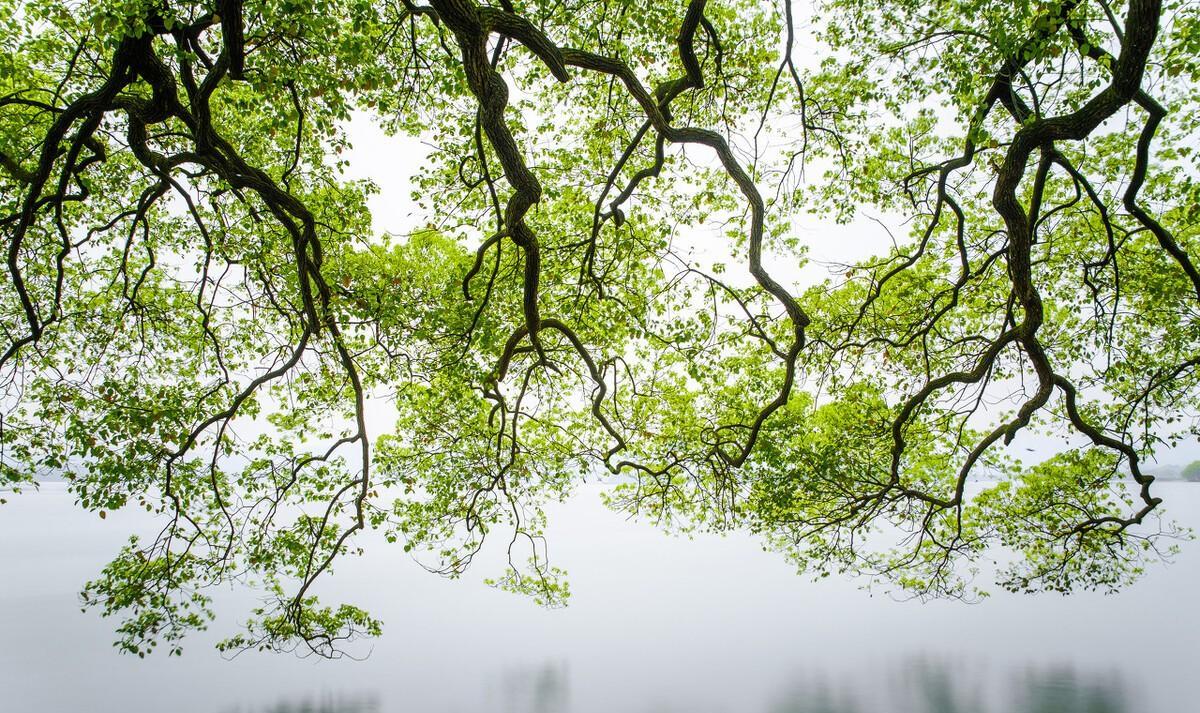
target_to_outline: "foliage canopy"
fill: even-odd
[[[852,572],[926,596],[970,596],[975,567],[997,547],[1011,551],[993,578],[1016,591],[1122,587],[1163,552],[1151,466],[1156,451],[1197,435],[1200,275],[1197,270],[1200,7],[1184,0],[823,0],[807,5],[734,0],[651,3],[622,0],[214,0],[0,0],[0,227],[6,247],[6,282],[0,294],[0,479],[13,488],[62,472],[82,507],[103,512],[136,504],[161,515],[158,537],[133,541],[84,591],[84,600],[121,617],[121,646],[139,655],[209,621],[207,589],[234,581],[261,589],[268,601],[225,646],[306,647],[323,655],[381,625],[357,606],[319,604],[311,585],[369,529],[379,530],[434,571],[461,574],[493,531],[508,542],[510,566],[497,583],[556,605],[568,589],[545,555],[543,504],[567,496],[583,478],[610,473],[609,504],[679,529],[751,530],[813,573]],[[433,148],[414,171],[422,225],[372,228],[370,183],[345,177],[350,112],[367,113],[394,135],[420,136]],[[878,214],[901,229],[890,250],[801,289],[804,215],[833,224]],[[1020,432],[1050,434],[1061,446],[1053,457],[1025,466],[1009,446]]]

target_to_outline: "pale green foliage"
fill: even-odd
[[[432,570],[458,577],[487,542],[507,547],[508,566],[489,582],[554,607],[570,595],[562,570],[546,561],[546,508],[600,473],[609,478],[608,503],[675,529],[750,530],[816,577],[844,571],[924,596],[971,596],[981,566],[1000,556],[999,584],[1020,591],[1123,587],[1160,555],[1157,503],[1137,462],[1197,434],[1200,299],[1186,271],[1131,206],[1143,205],[1187,257],[1195,253],[1200,185],[1195,142],[1200,14],[1192,3],[1168,2],[1140,86],[1168,108],[1141,191],[1127,198],[1147,110],[1135,101],[1084,135],[1022,157],[1015,198],[1033,224],[1028,273],[1039,300],[1021,286],[1020,246],[994,199],[1021,136],[1085,106],[1110,83],[1123,38],[1100,2],[821,2],[816,38],[799,35],[802,8],[755,2],[501,2],[491,11],[509,19],[482,45],[501,85],[469,80],[471,40],[444,1],[425,6],[355,0],[196,2],[0,0],[0,223],[9,247],[8,284],[0,293],[4,387],[0,479],[10,488],[62,473],[85,509],[147,508],[166,525],[154,542],[135,541],[84,590],[85,602],[122,617],[120,647],[139,654],[209,623],[206,588],[237,581],[267,596],[226,649],[306,647],[325,656],[382,625],[355,605],[318,603],[308,588],[371,527]],[[349,113],[363,111],[392,133],[419,136],[433,148],[413,179],[420,220],[376,235],[367,205],[377,187],[344,177]],[[844,222],[882,211],[906,227],[895,248],[814,286],[780,285],[806,262],[795,220],[805,212]],[[1027,429],[1063,438],[1062,453],[1027,467],[1006,443]],[[244,20],[244,73],[232,77],[233,17]],[[540,191],[518,219],[512,211],[529,190],[519,168],[536,177]],[[497,129],[485,92],[508,89]],[[1005,70],[1012,74],[1006,95],[992,92]],[[1108,3],[1119,28],[1130,7]]]

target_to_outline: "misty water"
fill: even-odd
[[[979,604],[902,602],[860,590],[856,581],[807,581],[749,537],[672,538],[603,509],[592,490],[555,509],[550,542],[554,563],[570,570],[573,596],[566,610],[540,610],[530,601],[488,588],[479,580],[498,571],[486,563],[457,582],[427,574],[396,546],[366,541],[367,556],[344,563],[325,585],[324,597],[361,604],[385,620],[384,636],[359,651],[366,659],[329,661],[250,652],[228,661],[212,649],[212,642],[236,631],[238,595],[222,603],[212,630],[186,641],[183,658],[122,656],[110,647],[116,622],[80,611],[76,591],[116,550],[130,531],[148,528],[146,517],[118,511],[104,520],[76,508],[62,484],[45,484],[40,492],[12,497],[0,510],[0,710],[21,713],[121,712],[276,713],[1176,713],[1194,709],[1200,635],[1200,543],[1186,543],[1173,565],[1153,568],[1138,585],[1117,595],[1019,596],[999,593]],[[1186,526],[1200,526],[1200,485],[1165,483],[1159,490],[1174,519]]]

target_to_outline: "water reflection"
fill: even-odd
[[[772,698],[762,713],[998,713],[1132,713],[1130,698],[1121,674],[1084,673],[1068,665],[1041,670],[1031,668],[995,677],[962,661],[947,662],[916,655],[880,672],[867,670],[854,674],[834,674],[809,671],[796,676]],[[488,697],[493,703],[477,713],[570,713],[570,676],[566,662],[549,662],[540,666],[506,670]],[[222,713],[409,713],[410,709],[398,703],[384,707],[377,696],[326,695],[316,699],[285,699],[265,707],[238,707]],[[646,709],[643,713],[660,713],[697,710],[694,705],[661,703]],[[1006,682],[1001,689],[988,690],[987,680]]]
[[[870,671],[858,676],[808,674],[798,677],[767,706],[767,713],[873,713],[880,710],[895,713],[1129,713],[1133,711],[1124,681],[1119,674],[1082,673],[1071,667],[1059,666],[1046,671],[1030,669],[1008,676],[1009,685],[1002,690],[988,691],[986,671],[973,669],[963,662],[949,663],[916,656],[893,668],[889,675],[879,676]]]
[[[860,708],[847,691],[835,691],[831,686],[828,678],[806,678],[806,680],[793,682],[785,691],[778,695],[775,701],[768,706],[767,713],[859,713]]]
[[[1005,676],[988,676],[986,670],[960,661],[941,661],[919,656],[907,659],[880,672],[867,670],[854,674],[832,674],[809,671],[795,677],[765,706],[764,713],[996,713],[1132,713],[1130,699],[1121,675],[1084,673],[1065,665],[1044,670],[1028,669]],[[566,662],[551,662],[541,666],[507,670],[492,691],[490,706],[475,713],[570,713],[570,677]],[[327,696],[319,700],[282,701],[264,708],[236,708],[225,713],[407,713],[411,710],[399,703],[384,707],[375,696],[351,698]],[[693,703],[660,703],[645,709],[643,713],[660,713],[697,710]],[[1007,682],[1002,688],[990,690],[985,684],[987,680]]]
[[[565,662],[554,662],[530,669],[513,669],[506,672],[501,679],[500,693],[503,713],[567,713],[569,705],[569,675]]]
[[[964,663],[953,665],[923,657],[910,660],[904,665],[904,679],[913,701],[911,710],[933,713],[974,713],[987,710],[984,689],[974,670]]]
[[[292,697],[261,708],[250,708],[240,707],[228,710],[227,713],[385,713],[377,696],[349,696],[327,694],[315,699],[308,697],[298,700]]]
[[[1018,693],[1014,709],[1031,713],[1126,713],[1131,710],[1127,693],[1120,678],[1111,676],[1082,675],[1070,667],[1060,667],[1044,672],[1029,670],[1015,680],[1015,689]]]

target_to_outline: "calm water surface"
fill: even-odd
[[[444,581],[421,570],[396,546],[366,542],[367,556],[341,566],[325,595],[363,605],[385,620],[385,631],[364,660],[319,661],[283,655],[245,654],[228,662],[210,648],[213,641],[234,632],[240,610],[219,611],[212,632],[187,641],[183,658],[121,656],[111,647],[113,622],[80,612],[76,592],[145,520],[134,514],[112,513],[106,521],[78,510],[61,484],[47,484],[39,493],[14,497],[0,509],[0,711],[16,713],[160,713],[959,713],[1184,713],[1200,709],[1197,669],[1200,656],[1200,543],[1188,543],[1173,566],[1155,568],[1134,588],[1115,596],[1092,595],[1020,597],[1000,593],[980,604],[899,602],[858,590],[854,582],[807,582],[748,537],[673,539],[604,510],[589,491],[555,511],[550,541],[555,564],[569,568],[574,595],[569,609],[548,611],[479,583],[497,569],[484,564],[462,581]],[[1167,483],[1160,490],[1176,521],[1200,530],[1200,485]]]

